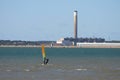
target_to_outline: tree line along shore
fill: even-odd
[[[21,40],[16,41],[4,40],[0,40],[0,47],[41,47],[42,44],[46,45],[44,46],[49,48],[53,47],[54,48],[120,48],[120,41],[107,41],[103,43],[86,43],[88,42],[84,43],[81,43],[75,46],[71,45],[69,46],[57,44],[56,41],[19,41]]]

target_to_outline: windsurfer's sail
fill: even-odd
[[[44,59],[45,57],[46,59],[45,48],[44,50],[44,45],[42,45],[42,51],[43,61]]]
[[[41,47],[42,49],[42,51],[43,63],[46,64],[48,63],[49,59],[46,58],[46,55],[43,43]]]

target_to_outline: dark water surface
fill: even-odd
[[[120,49],[114,48],[113,49],[109,48],[104,49],[100,48],[47,48],[45,49],[47,56],[50,60],[48,65],[40,65],[42,64],[42,60],[41,49],[39,48],[0,48],[0,80],[120,80]]]

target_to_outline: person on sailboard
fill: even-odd
[[[46,59],[46,57],[43,62],[45,63],[43,64],[47,64],[49,60],[50,59]]]

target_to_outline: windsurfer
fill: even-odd
[[[49,60],[49,59],[44,58],[44,64],[47,64]]]

